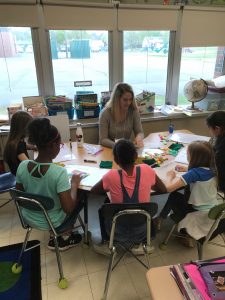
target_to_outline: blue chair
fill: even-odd
[[[0,194],[2,194],[8,192],[9,192],[10,189],[15,187],[16,185],[16,179],[14,175],[10,172],[5,173],[1,174],[0,175]],[[4,206],[12,200],[13,199],[4,199],[7,200],[5,203],[0,205],[0,208]]]

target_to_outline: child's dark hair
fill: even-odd
[[[212,113],[206,118],[206,122],[207,126],[213,128],[214,130],[216,126],[220,127],[224,135],[225,131],[225,111],[217,111]]]
[[[188,168],[189,170],[193,168],[202,167],[211,168],[209,169],[215,170],[214,163],[214,158],[213,149],[210,143],[205,141],[197,141],[190,143],[188,146],[188,150],[190,158],[189,164]]]
[[[10,126],[10,130],[9,134],[4,150],[4,160],[8,165],[12,173],[13,172],[14,173],[18,166],[17,149],[19,144],[22,139],[26,137],[27,133],[27,128],[28,124],[32,121],[32,117],[28,112],[24,111],[16,111],[18,112],[14,113],[11,119]]]
[[[113,153],[115,162],[123,168],[129,167],[130,166],[134,164],[137,157],[137,153],[136,149],[134,145],[131,141],[122,139],[115,143],[113,150]]]
[[[48,147],[51,143],[56,142],[58,142],[61,138],[57,128],[54,126],[50,124],[50,120],[46,118],[37,118],[39,119],[35,119],[29,124],[28,129],[28,142],[37,146],[37,148],[44,148]]]

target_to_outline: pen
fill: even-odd
[[[96,163],[98,162],[94,160],[84,159],[84,162],[91,163]]]

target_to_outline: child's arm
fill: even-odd
[[[81,179],[80,174],[74,174],[71,179],[71,190],[69,190],[59,193],[59,196],[62,208],[66,214],[70,214],[75,208],[76,207],[79,200],[77,197],[77,192]]]
[[[152,186],[152,190],[156,192],[165,193],[167,192],[166,186],[165,185],[160,178],[156,175],[156,181],[154,186]]]
[[[176,174],[175,171],[172,170],[168,172],[167,175],[168,180],[166,184],[165,184],[167,191],[167,192],[171,192],[176,190],[180,188],[185,186],[185,182],[180,178],[176,178]]]
[[[27,160],[30,158],[27,157],[25,153],[21,153],[17,156],[19,161]]]
[[[106,192],[103,187],[103,181],[101,180],[98,182],[92,187],[91,192],[97,194],[105,194]]]

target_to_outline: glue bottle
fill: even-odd
[[[81,123],[77,123],[76,135],[77,147],[82,148],[83,146],[84,141],[83,136],[83,132],[82,130]]]
[[[174,126],[171,122],[168,129],[168,130],[170,134],[172,134],[174,130]]]

